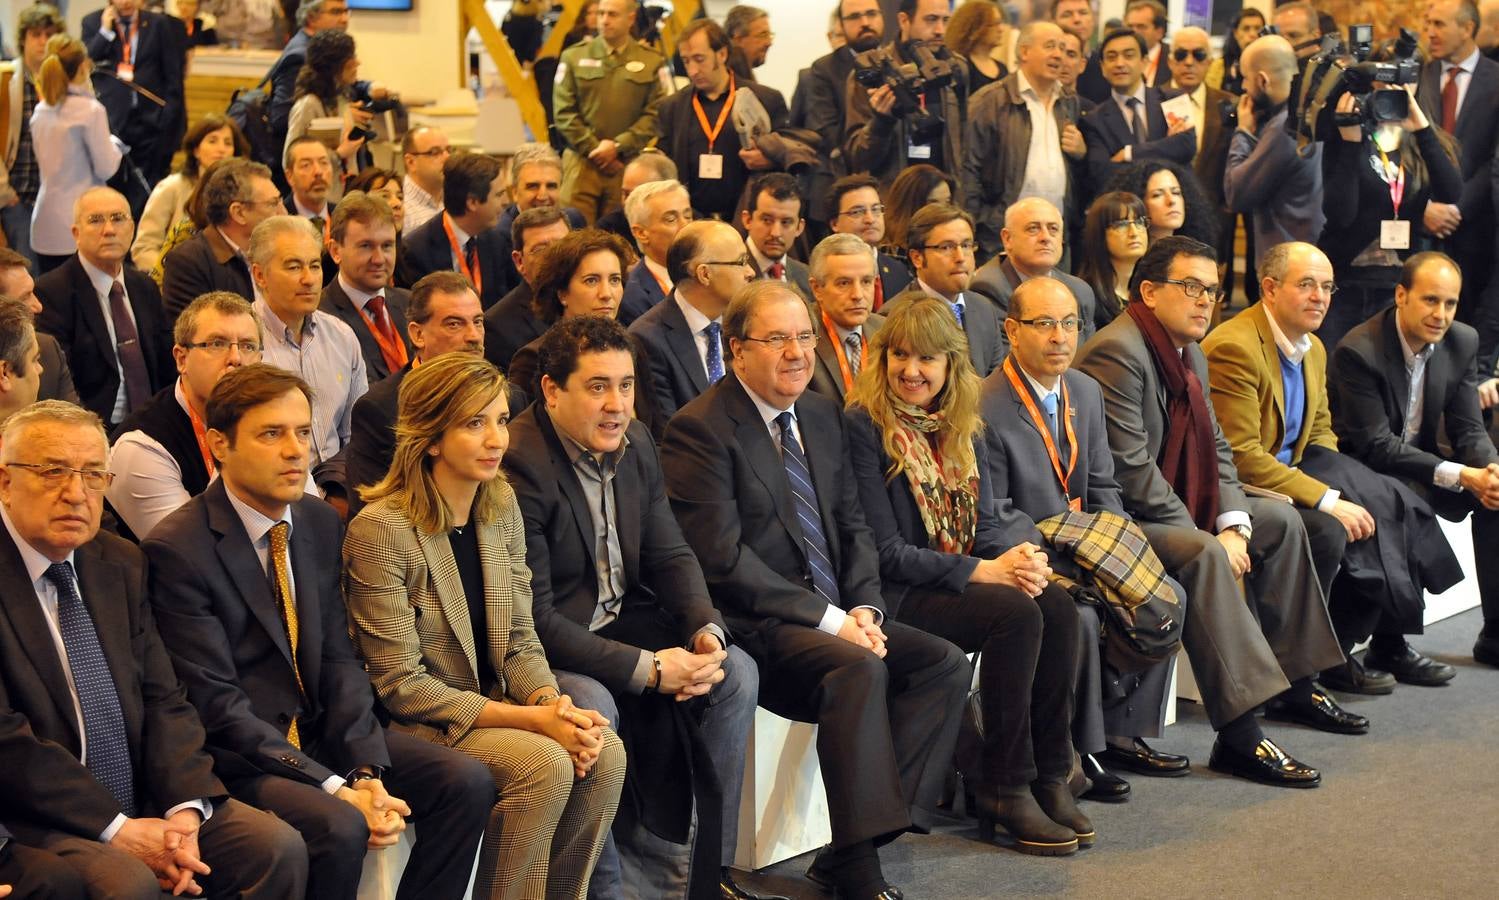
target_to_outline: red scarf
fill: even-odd
[[[1200,528],[1213,532],[1220,507],[1218,463],[1213,427],[1201,381],[1174,345],[1154,314],[1144,303],[1130,303],[1124,309],[1140,329],[1168,396],[1168,417],[1167,430],[1157,462],[1162,474],[1184,503],[1195,524]]]

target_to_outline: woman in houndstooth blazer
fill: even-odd
[[[471,754],[490,766],[499,792],[482,845],[475,894],[495,898],[583,898],[617,807],[626,767],[623,746],[597,711],[576,708],[559,691],[533,627],[523,525],[513,491],[499,475],[499,462],[508,442],[505,379],[484,359],[453,353],[425,362],[402,383],[395,458],[387,477],[364,493],[367,505],[350,524],[344,546],[344,584],[352,628],[378,696],[392,716],[391,726]]]

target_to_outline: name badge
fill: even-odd
[[[116,68],[116,76],[122,81],[127,82],[133,82],[133,65],[128,63],[120,62]]]
[[[930,144],[908,144],[908,160],[928,160],[932,158],[932,149]]]
[[[599,58],[583,57],[578,60],[577,64],[579,68],[597,68],[602,67],[603,63]]]
[[[632,60],[625,64],[626,70],[632,73],[637,73],[643,71],[645,67],[645,63],[638,60]]]
[[[1080,497],[1068,497],[1068,507],[1071,511],[1078,512],[1083,512],[1083,499]]]
[[[723,156],[719,154],[704,154],[699,157],[698,178],[716,180],[723,178]]]
[[[1411,246],[1411,222],[1407,220],[1382,220],[1380,230],[1380,248],[1386,250],[1408,250]]]

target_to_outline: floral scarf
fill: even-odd
[[[966,554],[971,551],[976,533],[979,479],[976,460],[961,469],[953,458],[944,458],[934,447],[935,440],[945,424],[945,418],[941,412],[930,413],[918,407],[891,399],[891,407],[896,416],[892,443],[904,460],[904,472],[933,549],[955,554]]]

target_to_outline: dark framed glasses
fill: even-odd
[[[1173,58],[1178,62],[1184,62],[1190,56],[1198,62],[1205,62],[1209,57],[1208,50],[1200,48],[1189,50],[1182,48],[1176,48],[1172,54]]]

